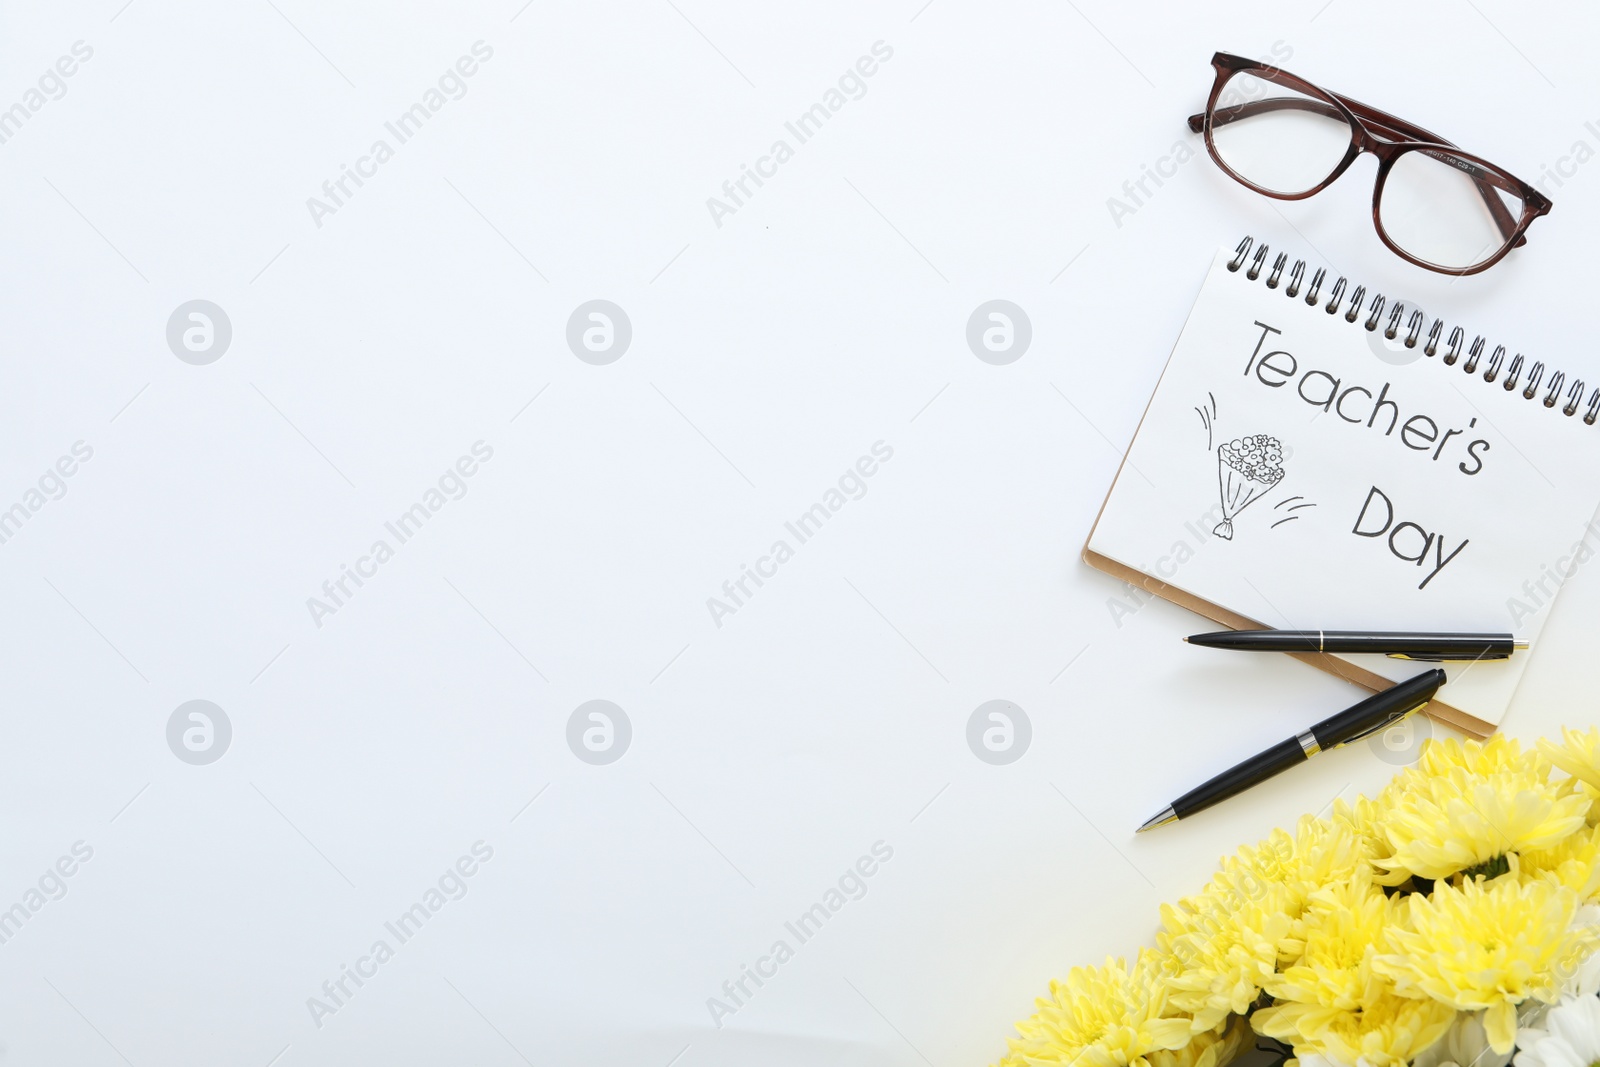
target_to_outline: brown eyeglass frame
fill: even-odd
[[[1525,232],[1535,219],[1551,211],[1552,201],[1532,186],[1499,167],[1414,124],[1340,94],[1332,92],[1270,64],[1219,51],[1211,59],[1217,74],[1204,112],[1188,117],[1190,130],[1203,134],[1209,155],[1226,174],[1257,193],[1284,201],[1310,198],[1337,180],[1364,151],[1377,156],[1378,168],[1372,203],[1373,224],[1381,240],[1392,252],[1418,267],[1449,275],[1463,276],[1479,273],[1499,262],[1511,249],[1526,244]],[[1449,268],[1422,260],[1400,248],[1385,231],[1380,216],[1382,193],[1392,167],[1405,154],[1421,150],[1471,176],[1505,242],[1492,256],[1466,268]],[[1288,194],[1263,188],[1237,173],[1224,161],[1213,140],[1213,127],[1268,111],[1288,109],[1310,110],[1345,121],[1352,130],[1352,141],[1344,157],[1326,178],[1306,192]],[[1225,85],[1241,71],[1312,97],[1322,108],[1307,100],[1275,99],[1252,101],[1217,109]],[[1494,189],[1498,188],[1521,200],[1523,208],[1520,218],[1514,218]]]

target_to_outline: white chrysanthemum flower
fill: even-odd
[[[1517,1035],[1518,1050],[1515,1060],[1516,1067],[1589,1067],[1600,1060],[1600,996],[1582,996],[1564,1000],[1546,1013],[1542,1027],[1520,1028]]]

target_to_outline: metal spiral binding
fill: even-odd
[[[1489,384],[1499,380],[1507,393],[1519,390],[1523,399],[1534,400],[1543,386],[1542,406],[1556,409],[1565,388],[1565,401],[1558,410],[1569,418],[1584,406],[1583,422],[1593,426],[1600,418],[1600,386],[1593,389],[1584,405],[1585,381],[1575,378],[1568,386],[1566,373],[1553,369],[1545,382],[1547,368],[1541,360],[1528,365],[1520,352],[1506,364],[1507,346],[1495,345],[1481,377]],[[1288,265],[1288,254],[1280,252],[1267,268],[1268,245],[1245,236],[1226,267],[1235,273],[1249,261],[1245,277],[1254,282],[1268,269],[1266,283],[1269,289],[1277,289]],[[1349,294],[1344,320],[1353,324],[1360,320],[1364,306],[1367,314],[1362,324],[1368,332],[1378,329],[1387,303],[1383,294],[1374,294],[1368,303],[1366,286],[1358,285]],[[1453,367],[1461,358],[1465,340],[1464,329],[1453,326],[1446,340],[1442,364]],[[1461,370],[1474,375],[1484,360],[1486,338],[1478,334],[1467,348]],[[1341,276],[1335,280],[1322,307],[1327,315],[1337,314],[1346,303],[1347,279]],[[1403,343],[1406,348],[1415,348],[1421,339],[1425,317],[1420,310],[1411,310]],[[1296,260],[1288,270],[1289,281],[1283,292],[1292,299],[1299,295],[1307,267],[1305,260]],[[1327,271],[1323,268],[1316,269],[1303,298],[1308,306],[1319,305]],[[1437,355],[1445,323],[1435,317],[1422,347],[1428,358]],[[1397,338],[1406,307],[1397,301],[1390,310],[1383,337],[1390,340]]]

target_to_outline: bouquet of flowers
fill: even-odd
[[[1157,944],[1134,959],[1072,969],[1022,1022],[1000,1067],[1221,1067],[1258,1038],[1297,1067],[1507,1067],[1593,1067],[1600,1058],[1600,729],[1526,751],[1504,736],[1480,742],[1434,741],[1375,798],[1336,803],[1328,818],[1303,817],[1292,834],[1282,830],[1226,859],[1201,892],[1162,908]]]
[[[1233,518],[1251,503],[1280,482],[1284,476],[1282,445],[1277,438],[1264,434],[1254,434],[1219,445],[1217,449],[1219,490],[1223,520],[1212,530],[1215,535],[1231,540],[1234,532]]]

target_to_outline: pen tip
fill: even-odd
[[[1185,643],[1189,643],[1190,639],[1188,636],[1184,636],[1182,639]]]
[[[1170,805],[1159,813],[1144,822],[1135,832],[1143,833],[1158,827],[1177,821],[1178,817]]]

